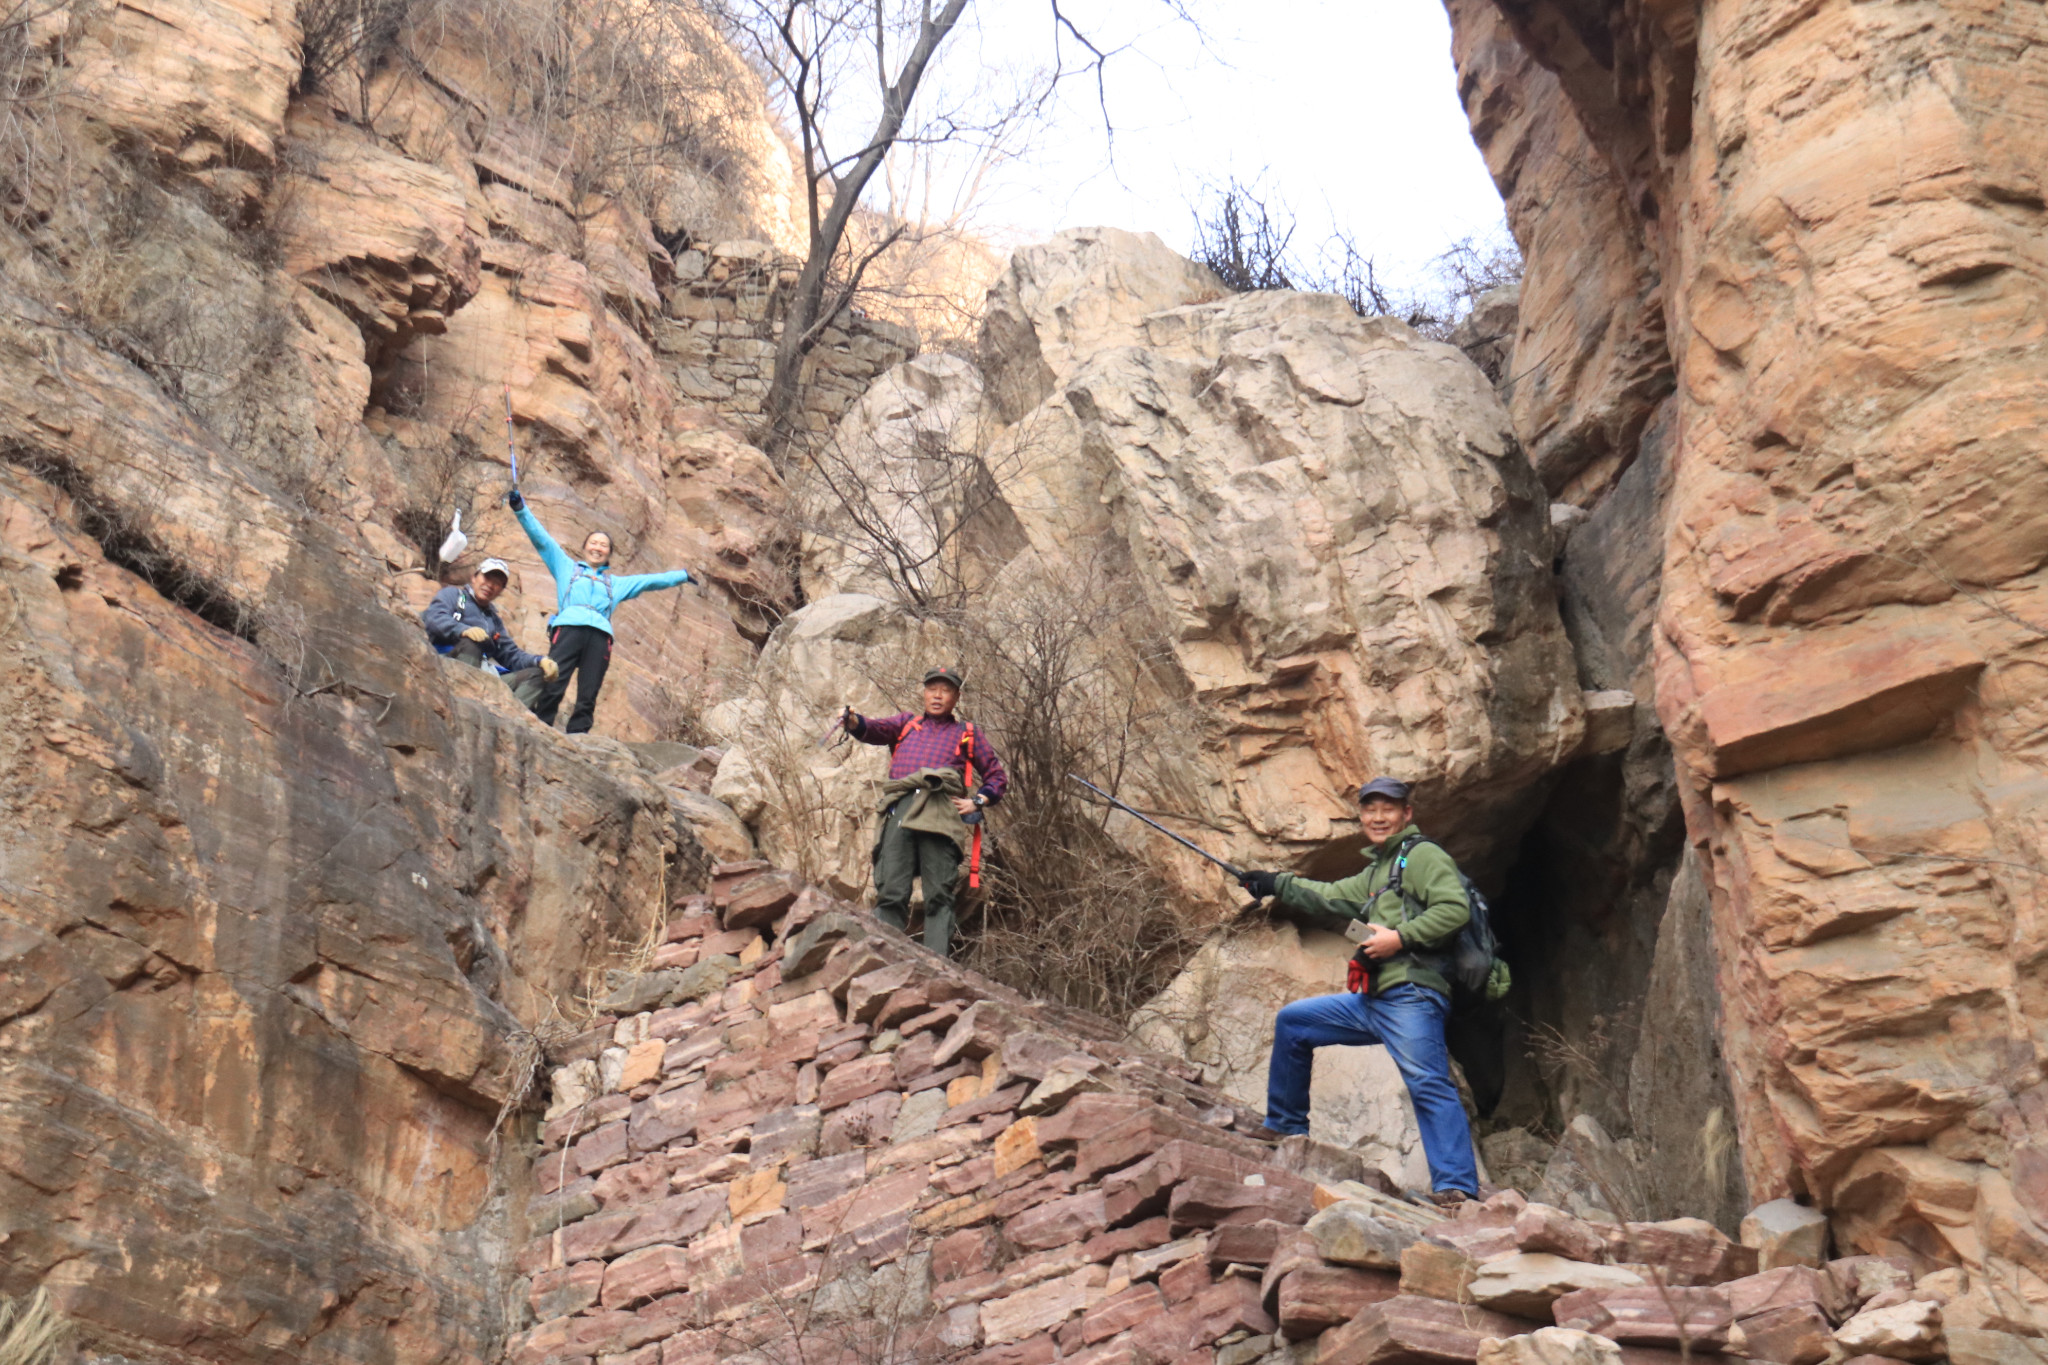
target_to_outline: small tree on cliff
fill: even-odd
[[[964,80],[936,81],[942,52],[969,16],[970,0],[710,0],[714,11],[738,45],[755,60],[797,138],[805,200],[807,239],[804,265],[787,304],[758,441],[779,459],[800,431],[803,364],[842,312],[858,298],[877,262],[888,252],[958,228],[958,213],[937,226],[902,210],[902,195],[891,193],[889,210],[862,218],[862,201],[879,174],[905,159],[913,176],[949,175],[974,188],[1046,109],[1054,88],[1067,76],[1092,73],[1100,83],[1104,65],[1120,48],[1099,46],[1061,10],[1059,0],[1048,0],[1055,43],[1049,66],[1007,80],[986,69]],[[921,94],[938,107],[911,116]],[[1180,16],[1181,0],[1164,0]]]

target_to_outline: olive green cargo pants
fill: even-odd
[[[958,845],[947,836],[902,829],[897,819],[901,800],[886,814],[875,852],[874,869],[877,892],[876,914],[883,922],[899,930],[906,930],[913,879],[922,878],[924,897],[924,943],[928,949],[943,956],[948,954],[955,927],[954,899],[963,856]]]

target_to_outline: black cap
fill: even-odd
[[[950,665],[938,665],[928,670],[923,679],[923,685],[944,681],[954,687],[956,691],[961,690],[964,686],[963,676]]]
[[[1409,784],[1387,777],[1377,777],[1362,786],[1358,792],[1358,800],[1361,805],[1374,796],[1386,797],[1405,805],[1410,803],[1411,789]]]

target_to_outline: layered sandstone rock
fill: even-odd
[[[415,14],[355,63],[339,31],[302,38],[290,6],[202,6],[87,15],[70,35],[58,15],[34,24],[24,61],[49,61],[51,100],[36,136],[73,149],[24,182],[40,214],[39,258],[55,264],[36,284],[157,376],[217,438],[332,522],[348,522],[385,571],[388,606],[409,616],[486,554],[514,562],[505,615],[524,645],[539,644],[556,595],[503,510],[508,405],[535,504],[565,543],[601,526],[624,572],[688,566],[703,585],[625,611],[600,731],[638,740],[686,736],[791,597],[777,547],[791,535],[780,476],[745,442],[746,394],[764,389],[793,219],[789,162],[753,76],[698,19],[677,10],[583,13],[454,4]],[[819,423],[834,419],[870,374],[915,348],[914,338],[859,329],[818,352]],[[646,156],[653,100],[687,88],[690,154]],[[710,342],[725,389],[704,390],[688,344],[700,323],[724,331]],[[432,556],[455,510],[465,513],[473,555],[444,566]],[[536,98],[536,63],[555,36],[572,52]],[[664,25],[659,43],[633,44],[634,25]],[[734,273],[735,250],[750,243],[756,271]]]
[[[1449,0],[1460,94],[1525,261],[1502,391],[1533,465],[1552,496],[1590,507],[1632,461],[1655,402],[1672,388],[1672,367],[1665,341],[1659,268],[1639,223],[1572,106],[1560,96],[1557,78],[1527,53],[1490,0]]]
[[[180,1350],[220,1360],[484,1359],[504,1328],[480,1294],[501,1255],[488,1132],[525,1083],[524,1038],[618,938],[637,937],[669,884],[701,878],[706,863],[627,754],[604,741],[573,748],[535,727],[497,683],[443,662],[375,600],[373,571],[346,537],[299,513],[128,368],[78,344],[20,300],[9,316],[0,415],[13,454],[0,477],[0,537],[18,632],[6,679],[21,719],[6,753],[10,817],[0,835],[13,892],[0,916],[0,1225],[9,1229],[8,1286],[45,1284],[90,1342],[145,1358]]]
[[[63,59],[19,128],[50,156],[18,184],[35,207],[9,217],[10,244],[0,345],[0,568],[18,627],[4,677],[13,702],[0,935],[0,1294],[46,1286],[95,1359],[239,1361],[490,1360],[501,1352],[507,1205],[498,1160],[523,1101],[536,1047],[710,865],[693,827],[750,853],[750,836],[710,808],[688,817],[612,739],[550,736],[493,680],[435,657],[412,616],[437,584],[423,576],[452,509],[468,510],[475,557],[518,548],[500,512],[503,384],[508,380],[537,495],[566,539],[595,521],[614,529],[629,570],[677,561],[709,571],[714,595],[673,598],[620,625],[626,661],[604,712],[614,735],[666,729],[649,685],[751,657],[745,634],[788,583],[762,566],[779,524],[780,479],[717,413],[678,405],[645,337],[667,251],[625,204],[565,204],[534,175],[516,183],[504,116],[460,7],[440,7],[432,32],[406,33],[369,92],[302,94],[301,33],[291,5],[170,5],[32,16],[15,57]],[[529,646],[552,595],[522,554],[512,620]],[[717,211],[668,218],[664,232],[754,230],[737,189]],[[495,370],[422,360],[467,334],[501,343]],[[506,345],[515,279],[542,343]]]
[[[1949,7],[1914,16],[1857,7],[1568,7],[1503,0],[1497,10],[1545,76],[1500,56],[1502,100],[1555,128],[1573,119],[1598,153],[1592,185],[1569,191],[1570,156],[1520,172],[1560,186],[1547,212],[1577,218],[1590,240],[1621,205],[1655,258],[1676,383],[1672,466],[1657,635],[1656,704],[1675,748],[1688,829],[1711,900],[1728,1059],[1751,1195],[1804,1194],[1835,1214],[1836,1235],[1852,1247],[2001,1267],[2011,1277],[2048,1272],[2048,1208],[2039,1196],[2037,944],[2040,691],[2044,475],[2026,437],[2041,406],[2039,171],[2042,19],[2038,11]],[[1505,41],[1490,14],[1453,6],[1465,51]],[[1531,235],[1532,276],[1580,258]],[[1596,312],[1626,305],[1629,289],[1603,286]],[[1574,309],[1558,306],[1524,327],[1562,326]],[[1497,169],[1522,155],[1490,148]]]

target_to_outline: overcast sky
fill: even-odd
[[[1002,175],[980,211],[985,230],[1036,239],[1064,226],[1106,224],[1153,231],[1182,250],[1193,236],[1190,203],[1208,182],[1259,177],[1265,189],[1288,202],[1299,222],[1296,244],[1311,247],[1342,227],[1387,271],[1409,275],[1458,237],[1504,233],[1500,203],[1458,103],[1447,19],[1439,0],[1188,0],[1205,33],[1172,20],[1162,0],[1069,0],[1064,8],[1091,33],[1132,45],[1109,63],[1105,92],[1115,135],[1111,162],[1092,83],[1076,80],[1063,88],[1060,113]],[[1047,48],[1050,8],[1041,0],[984,0],[977,33],[959,35],[982,63],[1041,59]]]

